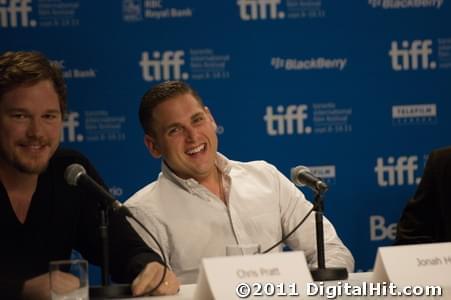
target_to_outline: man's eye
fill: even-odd
[[[53,120],[57,118],[57,115],[53,114],[46,114],[42,117],[45,119],[49,120]]]
[[[179,127],[174,127],[170,129],[169,129],[168,133],[169,135],[173,135],[181,131],[181,128]]]
[[[22,119],[26,118],[26,115],[21,113],[16,113],[12,115],[13,118],[18,119]]]
[[[204,117],[202,116],[198,116],[200,117],[196,117],[193,121],[194,123],[198,123],[204,120]]]

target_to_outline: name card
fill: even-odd
[[[373,274],[373,281],[378,282],[392,282],[399,286],[416,285],[430,285],[451,286],[451,243],[440,243],[426,244],[379,247],[375,263]]]
[[[236,256],[207,258],[203,259],[198,278],[197,285],[193,299],[200,300],[226,300],[247,298],[249,299],[271,297],[284,299],[304,294],[306,284],[313,281],[306,263],[305,257],[303,251],[295,251],[291,252],[287,252],[264,254],[249,256]]]

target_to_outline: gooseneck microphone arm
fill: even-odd
[[[324,208],[323,194],[328,190],[327,184],[313,174],[310,169],[304,166],[297,166],[291,170],[291,177],[293,182],[298,186],[306,186],[312,189],[315,194],[315,198],[313,208],[315,212],[316,241],[317,253],[317,260],[318,268],[311,270],[311,275],[315,281],[325,281],[346,279],[348,275],[346,268],[326,268],[325,257],[324,232],[323,222]]]
[[[102,287],[98,288],[90,288],[90,294],[92,297],[109,298],[116,298],[120,296],[129,296],[131,293],[129,285],[121,285],[111,286],[109,280],[109,250],[108,227],[108,213],[109,209],[121,214],[134,220],[152,239],[156,244],[161,254],[163,264],[164,268],[162,277],[158,283],[149,293],[150,295],[159,288],[164,281],[167,273],[167,265],[166,256],[162,247],[153,234],[131,213],[129,209],[117,200],[99,184],[88,175],[84,167],[79,164],[75,163],[68,166],[65,171],[64,175],[66,182],[70,185],[84,188],[98,195],[99,202],[101,206],[100,212],[100,220],[99,229],[101,241],[102,253],[102,264],[101,268],[102,274]]]

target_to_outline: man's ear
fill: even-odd
[[[209,118],[212,123],[215,130],[217,129],[217,125],[214,119],[214,118],[211,113],[208,107],[206,106],[205,105],[204,109],[206,113],[208,118]]]
[[[144,143],[147,148],[149,152],[153,157],[158,159],[159,158],[161,157],[161,152],[157,143],[155,139],[151,136],[147,134],[145,134],[144,139]]]

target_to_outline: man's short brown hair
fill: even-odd
[[[60,107],[62,115],[65,114],[67,107],[67,91],[65,82],[63,78],[61,70],[54,64],[49,61],[43,54],[35,51],[19,51],[15,52],[9,51],[0,55],[0,101],[6,93],[20,86],[30,86],[44,80],[48,80],[52,82],[59,99]]]
[[[145,133],[154,136],[155,134],[154,130],[153,117],[153,113],[155,108],[160,104],[165,101],[178,96],[186,94],[191,94],[200,104],[203,108],[204,105],[202,100],[198,94],[191,86],[184,82],[180,81],[167,81],[157,85],[153,87],[145,93],[141,100],[139,111],[139,117],[141,125]]]

